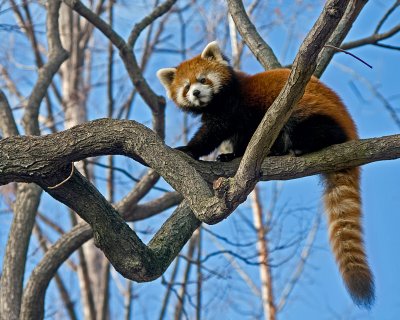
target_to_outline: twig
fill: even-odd
[[[339,51],[349,55],[353,57],[366,65],[370,68],[372,69],[373,67],[362,59],[351,53],[347,51],[340,48],[336,47],[332,45],[326,44],[325,47],[331,48],[337,51]]]

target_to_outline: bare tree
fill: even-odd
[[[70,0],[40,1],[0,1],[0,8],[14,24],[0,32],[7,32],[6,47],[0,58],[0,181],[5,204],[13,213],[3,260],[0,289],[0,319],[41,319],[53,310],[46,310],[45,299],[51,279],[55,280],[57,293],[61,298],[62,310],[53,311],[75,320],[81,313],[85,319],[111,319],[110,303],[114,286],[125,297],[125,318],[129,320],[137,293],[130,281],[147,282],[163,277],[167,289],[159,318],[164,319],[168,308],[177,320],[189,316],[188,308],[194,308],[197,320],[202,318],[202,311],[207,302],[203,294],[208,276],[224,278],[223,273],[205,262],[218,254],[230,257],[229,263],[263,303],[265,318],[272,319],[283,308],[308,256],[315,229],[311,229],[299,262],[279,301],[272,285],[273,281],[260,200],[253,194],[257,239],[259,261],[224,249],[219,245],[217,254],[205,254],[201,224],[215,224],[225,219],[243,203],[259,181],[292,179],[400,157],[400,135],[359,140],[333,146],[314,154],[298,157],[265,157],[304,91],[305,86],[312,75],[321,76],[335,53],[369,44],[391,50],[400,49],[383,42],[400,32],[399,24],[382,32],[389,18],[398,8],[398,0],[385,12],[371,35],[359,40],[342,43],[367,1],[329,0],[301,45],[293,62],[287,83],[256,131],[243,158],[227,163],[196,161],[165,144],[167,118],[165,98],[155,92],[156,85],[145,71],[163,53],[174,53],[183,58],[197,52],[206,40],[186,38],[189,31],[204,28],[210,41],[217,36],[232,49],[235,67],[242,65],[246,45],[265,69],[279,68],[281,64],[259,28],[252,23],[269,8],[261,1],[250,2],[246,11],[242,1],[227,0],[226,6],[219,1],[194,1],[158,0],[132,4],[112,0],[85,1]],[[127,223],[147,219],[158,214],[163,222],[155,232],[138,236],[140,229],[136,224],[132,229]],[[232,258],[257,265],[263,278],[261,291]],[[66,284],[63,269],[77,273],[80,299]],[[59,222],[53,215],[59,203],[68,206],[69,217]],[[33,267],[28,255],[29,245],[32,240],[41,251]],[[397,123],[399,114],[376,89],[376,94]],[[120,285],[113,275],[114,269],[129,281]],[[175,258],[175,266],[168,281],[165,272]],[[187,243],[187,256],[177,256]],[[168,217],[161,214],[172,208],[174,212]],[[216,13],[211,20],[207,10],[211,9]],[[185,260],[187,268],[177,275]],[[184,135],[191,129],[189,124],[184,126]],[[126,15],[127,8],[136,10]],[[200,16],[197,26],[194,16]]]

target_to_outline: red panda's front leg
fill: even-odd
[[[219,121],[206,121],[202,125],[189,142],[187,146],[182,146],[175,149],[185,152],[195,159],[196,159],[209,154],[213,151],[224,141],[230,138],[231,134],[232,136],[231,130]]]

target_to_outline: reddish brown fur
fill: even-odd
[[[347,287],[355,302],[360,305],[368,306],[374,301],[374,287],[372,274],[368,265],[362,238],[361,215],[361,202],[359,180],[359,168],[355,168],[323,175],[326,181],[324,198],[328,218],[330,243],[340,270]],[[339,97],[314,76],[308,84],[304,94],[293,112],[293,116],[305,118],[311,115],[322,115],[330,117],[341,127],[349,140],[357,139],[358,137],[355,125]],[[277,69],[253,75],[249,75],[239,72],[234,72],[239,84],[240,105],[250,109],[257,109],[261,111],[266,111],[277,97],[289,76],[290,70],[284,69]],[[229,83],[231,74],[227,66],[216,61],[201,58],[201,55],[180,64],[177,68],[176,75],[169,88],[172,98],[176,101],[177,91],[187,79],[194,84],[197,73],[211,71],[218,74],[222,83]]]
[[[312,78],[306,87],[304,95],[294,110],[294,114],[306,116],[313,114],[323,114],[331,117],[341,125],[350,139],[357,139],[358,137],[354,123],[350,117],[345,107],[338,96],[315,77]],[[276,69],[249,76],[243,74],[240,78],[240,83],[242,91],[241,97],[245,97],[248,106],[254,108],[258,108],[263,105],[265,110],[272,104],[282,89],[291,71],[287,69]]]

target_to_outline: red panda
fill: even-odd
[[[232,153],[219,155],[217,159],[221,161],[229,161],[244,154],[247,145],[265,113],[283,88],[290,72],[286,69],[276,69],[252,75],[233,70],[215,41],[208,44],[201,54],[183,62],[175,68],[160,69],[156,74],[166,90],[168,97],[174,101],[179,108],[186,112],[201,116],[201,126],[186,146],[177,148],[196,159],[209,154],[224,141],[229,140],[234,148]],[[363,242],[361,220],[360,173],[358,167],[322,175],[325,181],[324,199],[328,222],[330,243],[345,284],[354,302],[359,306],[370,307],[374,300],[374,285],[373,276],[368,264]],[[271,149],[270,155],[282,155],[290,153],[297,155],[313,152],[334,144],[338,144],[358,138],[355,124],[338,96],[316,78],[312,77],[305,90],[304,94]]]

